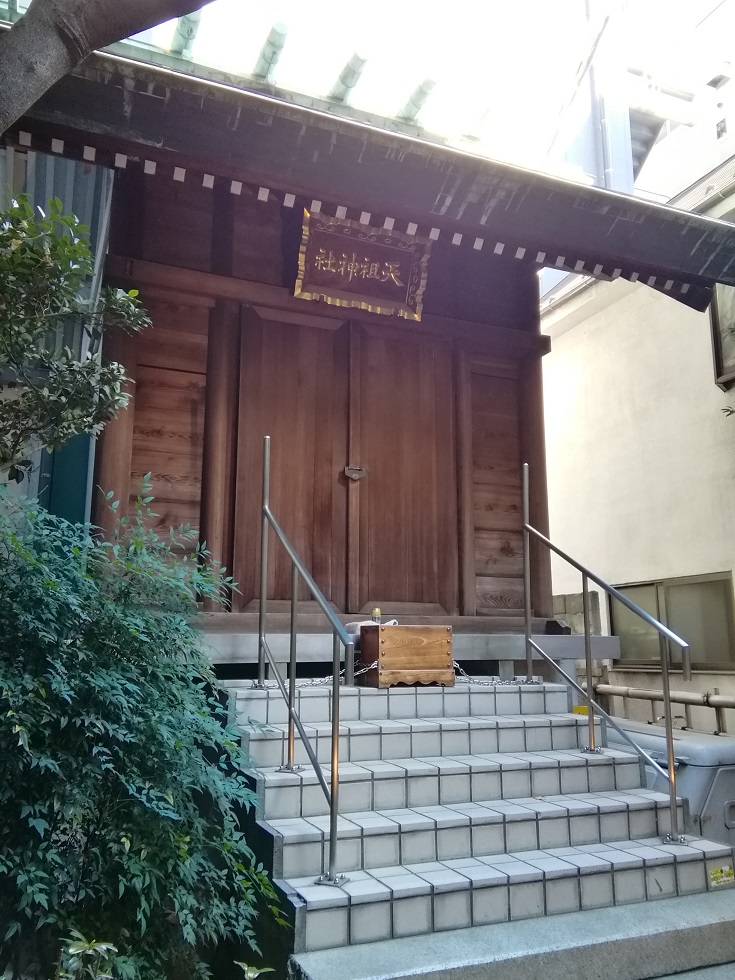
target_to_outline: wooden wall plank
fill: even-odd
[[[478,614],[497,615],[507,614],[516,615],[524,606],[524,589],[522,577],[490,577],[478,576],[476,582],[477,608]]]
[[[478,576],[497,576],[501,577],[516,576],[523,576],[523,550],[522,535],[521,531],[478,530],[474,535],[475,549],[475,571]]]
[[[497,486],[482,486],[474,487],[474,498],[475,526],[476,530],[520,530],[522,526],[522,509],[519,494],[512,488]]]

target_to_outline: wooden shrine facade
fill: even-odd
[[[434,616],[517,615],[522,607],[521,462],[532,465],[531,521],[547,531],[541,359],[548,346],[539,329],[537,273],[542,267],[643,283],[699,310],[707,308],[715,281],[735,285],[735,228],[723,222],[537,174],[273,98],[100,53],[54,87],[5,138],[23,152],[61,153],[115,169],[108,280],[138,289],[153,318],[153,328],[108,350],[135,379],[132,403],[98,440],[96,483],[128,502],[143,474],[151,471],[161,526],[190,522],[240,583],[234,610],[247,611],[256,603],[262,438],[272,436],[272,508],[336,610],[353,615],[379,605],[387,612]],[[304,210],[432,239],[421,322],[294,297]],[[550,557],[534,549],[530,560],[535,614],[551,616]],[[275,599],[288,599],[290,584],[286,563],[272,556],[268,592]],[[106,514],[98,505],[92,518],[105,525]]]
[[[151,472],[160,527],[190,522],[238,582],[233,611],[253,610],[257,604],[262,440],[267,433],[272,439],[271,507],[327,597],[341,613],[362,613],[376,606],[398,614],[519,616],[523,606],[520,466],[527,459],[534,473],[534,520],[547,526],[540,358],[548,345],[539,334],[535,269],[517,261],[470,252],[463,262],[451,243],[434,242],[421,323],[307,301],[292,296],[302,208],[257,200],[257,188],[244,185],[238,195],[180,185],[163,169],[143,181],[133,165],[117,180],[107,272],[109,282],[138,288],[155,325],[136,337],[118,339],[110,354],[123,362],[134,383],[131,405],[99,438],[95,483],[132,501],[144,473]],[[290,569],[285,555],[270,555],[269,598],[290,597]],[[534,573],[537,615],[551,615],[548,559],[537,555]],[[107,523],[101,495],[92,520]]]

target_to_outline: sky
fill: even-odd
[[[547,156],[592,53],[612,55],[618,66],[643,68],[659,83],[691,89],[703,85],[712,62],[729,54],[729,37],[735,38],[735,0],[451,0],[426,0],[419,4],[405,0],[372,0],[368,3],[307,3],[302,0],[217,0],[205,8],[191,55],[194,61],[240,77],[250,75],[271,25],[278,22],[287,25],[287,41],[272,78],[277,87],[324,99],[353,52],[367,58],[366,68],[350,97],[351,106],[380,116],[395,117],[419,83],[430,77],[436,84],[419,117],[425,130],[440,134],[454,144],[526,165],[536,165]],[[168,22],[146,36],[165,49],[170,45],[175,22]]]

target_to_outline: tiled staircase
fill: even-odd
[[[329,844],[329,808],[297,737],[296,761],[305,767],[297,772],[277,771],[286,758],[286,705],[277,690],[254,690],[247,682],[229,683],[231,702],[256,767],[251,774],[263,804],[256,830],[272,859],[272,871],[294,909],[294,952],[314,951],[467,928],[693,894],[726,887],[733,856],[729,847],[689,837],[686,846],[661,842],[669,827],[669,797],[643,789],[637,756],[607,749],[601,754],[586,754],[587,718],[568,711],[566,687],[553,684],[485,684],[459,681],[455,687],[342,688],[340,703],[340,801],[338,869],[350,879],[338,887],[314,884],[326,863]],[[297,709],[328,777],[331,739],[329,686],[305,684],[298,688]]]

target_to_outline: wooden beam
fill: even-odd
[[[475,536],[473,492],[472,423],[471,388],[471,374],[468,354],[462,349],[455,348],[454,377],[456,412],[457,478],[459,545],[459,598],[461,615],[476,616]]]
[[[528,462],[530,471],[530,523],[545,535],[549,536],[549,522],[544,421],[542,364],[540,356],[528,357],[522,364],[520,374],[520,429],[522,462]],[[548,548],[531,539],[531,591],[534,616],[553,618],[553,606],[551,568],[551,557]]]
[[[106,362],[117,361],[124,366],[129,380],[124,389],[130,396],[129,404],[104,429],[98,438],[95,457],[95,491],[92,498],[92,521],[101,528],[106,539],[111,537],[119,519],[127,513],[130,488],[134,419],[135,415],[134,395],[137,365],[136,337],[120,332],[114,332],[105,337],[103,355]],[[117,513],[112,513],[102,496],[111,490],[119,502]]]
[[[210,316],[207,361],[203,453],[201,516],[201,537],[217,562],[232,571],[235,473],[240,347],[240,304],[229,299],[217,302]],[[205,608],[217,608],[217,603],[207,602]]]
[[[300,323],[310,316],[324,325],[334,320],[338,326],[345,321],[345,309],[321,303],[313,303],[294,297],[287,288],[140,260],[110,255],[106,263],[106,278],[113,283],[132,284],[137,288],[152,286],[178,294],[234,300],[257,308],[259,315],[263,318],[268,307],[298,315]],[[535,332],[497,326],[491,323],[478,323],[429,314],[425,314],[419,325],[360,310],[359,321],[385,329],[393,329],[398,337],[407,331],[431,334],[446,340],[451,337],[460,340],[477,354],[500,353],[513,359],[535,352],[548,350],[549,340]]]

